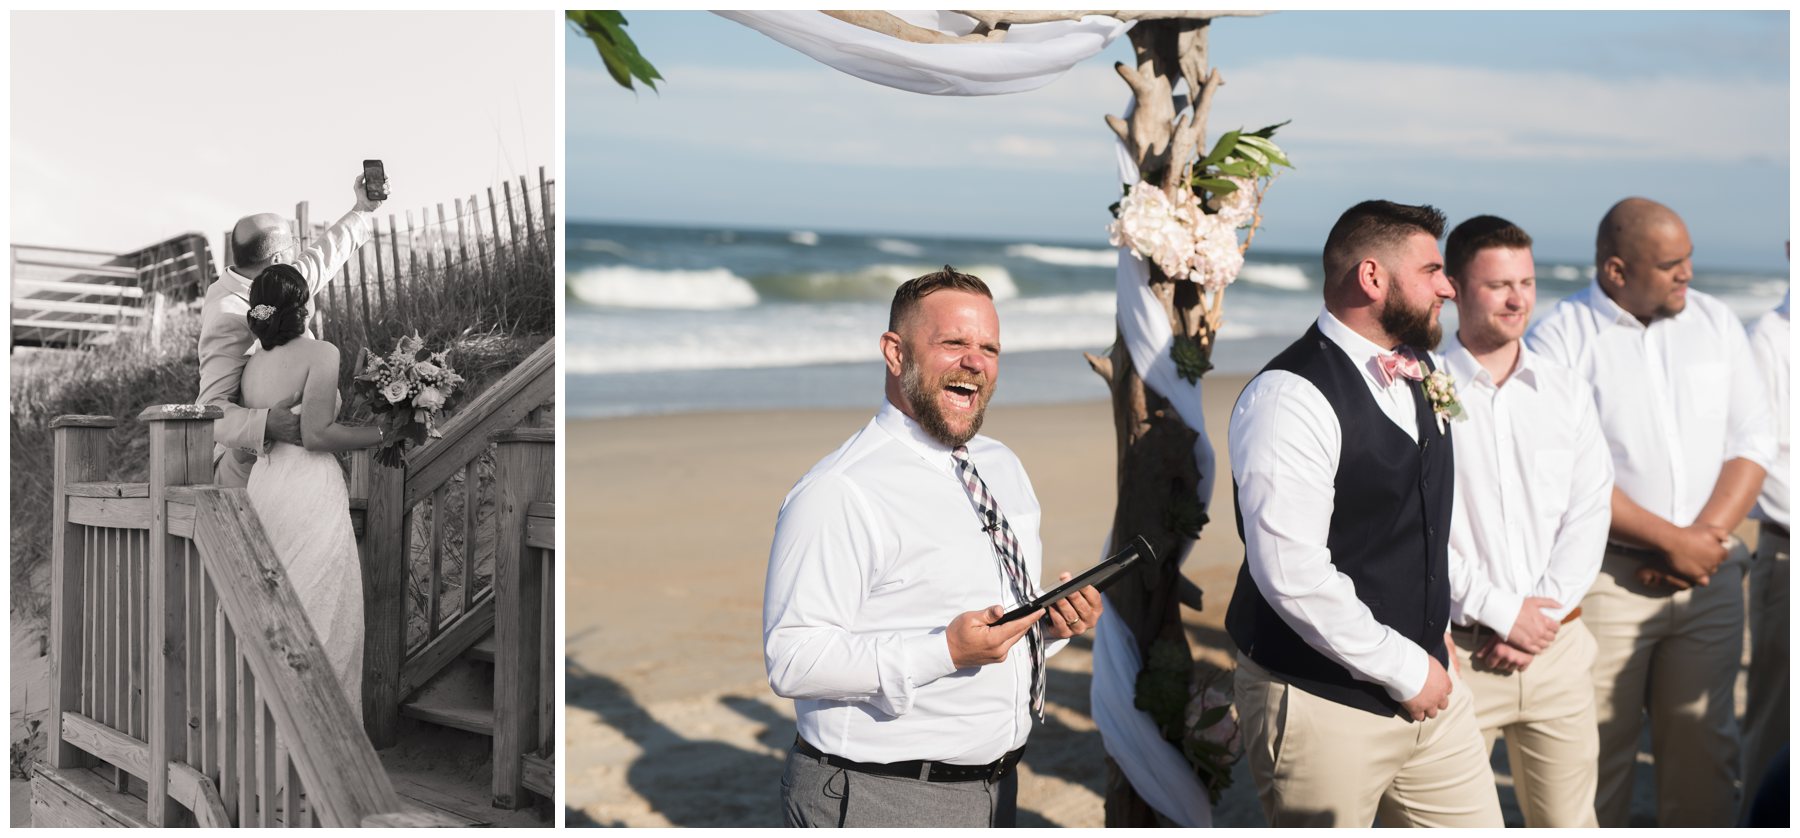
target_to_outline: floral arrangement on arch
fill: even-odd
[[[446,407],[464,381],[447,362],[446,353],[426,351],[423,339],[416,333],[398,339],[395,349],[386,356],[376,355],[364,349],[358,362],[354,385],[355,394],[379,417],[387,442],[376,451],[375,460],[385,466],[397,468],[402,465],[404,451],[443,435],[436,428],[435,419]]]
[[[1277,166],[1294,168],[1272,137],[1285,122],[1252,132],[1232,131],[1221,136],[1208,155],[1195,163],[1186,188],[1177,188],[1173,197],[1156,185],[1142,180],[1128,187],[1124,199],[1112,207],[1115,220],[1107,227],[1111,245],[1128,247],[1136,257],[1154,263],[1170,280],[1195,282],[1203,291],[1216,292],[1233,282],[1241,270],[1250,241],[1248,237],[1240,243],[1238,231],[1249,227],[1251,238],[1260,221],[1259,206]]]

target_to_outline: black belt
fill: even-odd
[[[1772,531],[1784,539],[1789,537],[1789,530],[1788,526],[1771,521],[1764,520],[1760,522],[1761,528]]]
[[[1024,747],[1011,751],[996,761],[982,765],[962,765],[920,760],[890,763],[861,763],[824,753],[797,735],[794,749],[806,757],[823,760],[827,765],[860,773],[925,780],[929,782],[964,782],[982,780],[997,782],[1013,770],[1022,757]]]

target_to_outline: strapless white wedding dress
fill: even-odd
[[[359,719],[364,638],[363,593],[360,559],[348,507],[348,494],[343,473],[334,453],[309,451],[299,446],[278,442],[254,465],[246,486],[249,498],[327,655],[333,672]]]

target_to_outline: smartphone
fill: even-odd
[[[363,161],[364,171],[364,192],[368,199],[374,201],[385,201],[388,197],[387,182],[382,161],[377,159],[367,159]]]

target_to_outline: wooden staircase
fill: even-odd
[[[467,649],[401,705],[401,715],[418,720],[492,737],[495,730],[494,665],[497,642],[492,632]]]

